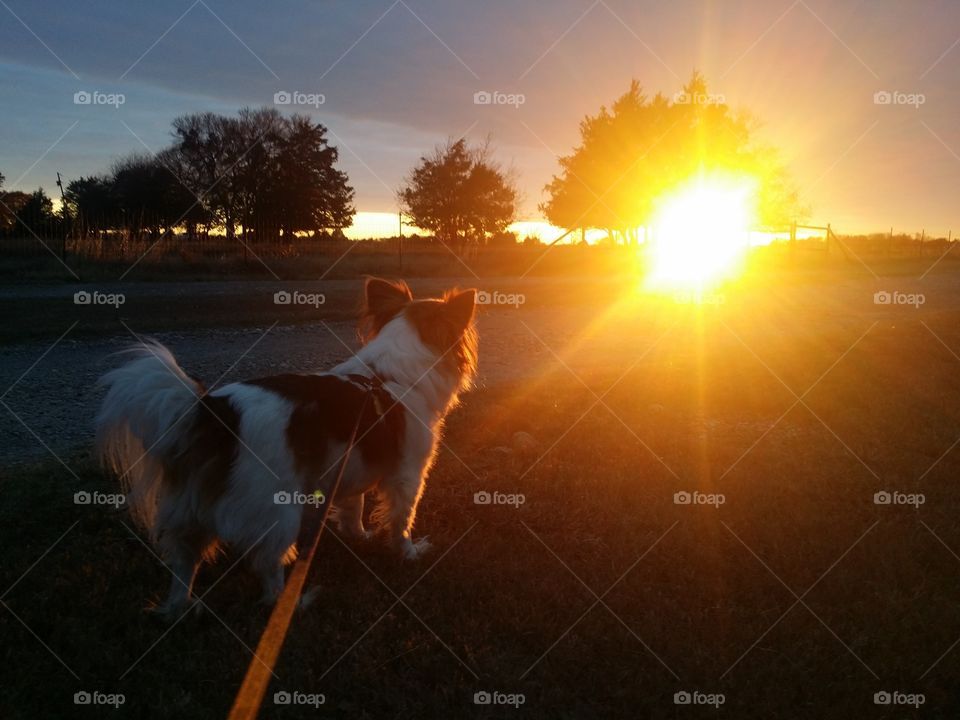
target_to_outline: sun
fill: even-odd
[[[652,288],[704,288],[736,275],[749,243],[749,230],[754,223],[755,213],[754,204],[757,182],[747,177],[716,175],[701,175],[663,197],[655,214],[651,244],[651,269],[646,283]]]

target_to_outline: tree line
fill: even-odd
[[[58,218],[49,197],[41,190],[31,193],[0,191],[0,233],[61,223],[74,235],[100,235],[118,230],[153,237],[176,230],[192,237],[220,228],[227,236],[260,239],[292,238],[300,234],[341,234],[354,220],[354,191],[345,172],[337,169],[338,149],[329,142],[327,128],[304,115],[285,116],[274,109],[247,109],[232,117],[207,112],[182,116],[172,121],[172,144],[155,154],[137,153],[118,159],[106,173],[76,178],[63,187],[64,206]],[[760,222],[780,225],[804,213],[775,150],[755,140],[756,123],[746,114],[733,112],[721,97],[710,95],[704,78],[696,72],[674,97],[646,96],[637,80],[608,107],[580,121],[580,141],[570,154],[559,158],[559,172],[544,187],[546,198],[538,207],[550,223],[568,229],[604,228],[611,238],[631,242],[652,219],[658,197],[685,179],[711,168],[747,173],[761,180],[757,195]],[[502,234],[517,217],[520,196],[514,172],[497,162],[490,141],[475,147],[461,139],[449,141],[421,157],[397,190],[398,205],[412,224],[451,244],[482,243]]]

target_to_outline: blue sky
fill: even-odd
[[[69,179],[106,170],[115,158],[131,151],[162,148],[169,140],[170,121],[178,114],[209,110],[231,114],[244,105],[272,105],[277,91],[324,94],[320,108],[300,107],[328,126],[357,192],[357,207],[365,211],[395,210],[394,190],[420,155],[449,136],[492,137],[499,159],[516,170],[524,194],[523,217],[533,218],[557,159],[577,142],[577,122],[623,92],[635,76],[649,93],[673,94],[696,67],[731,106],[747,108],[759,118],[761,137],[779,147],[816,221],[831,222],[842,231],[888,228],[960,232],[960,209],[955,201],[960,173],[960,43],[960,3],[949,0],[766,0],[762,1],[490,0],[475,2],[425,0],[283,1],[274,3],[216,0],[141,2],[0,0],[0,169],[13,189],[44,188],[53,195],[57,170]],[[482,90],[524,94],[522,106],[473,104],[474,93]],[[76,105],[75,92],[123,93],[123,105]],[[922,97],[922,104],[875,104],[878,90]]]

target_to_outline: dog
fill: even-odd
[[[96,452],[103,466],[120,477],[132,517],[147,533],[174,574],[168,597],[156,612],[178,615],[194,603],[191,592],[197,569],[225,544],[248,556],[263,589],[262,602],[273,604],[284,588],[284,566],[293,561],[304,508],[328,499],[354,429],[357,435],[331,509],[341,533],[350,538],[370,537],[363,524],[364,493],[375,492],[379,501],[370,517],[386,541],[404,559],[417,559],[431,548],[426,538],[412,539],[416,511],[440,440],[444,419],[475,379],[478,355],[474,290],[449,291],[440,299],[414,299],[407,284],[370,277],[366,282],[359,327],[362,346],[356,355],[327,372],[312,374],[284,374],[233,383],[209,392],[179,366],[171,352],[157,341],[141,342],[129,350],[130,361],[100,378],[107,391],[96,421]]]

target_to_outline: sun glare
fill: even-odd
[[[700,177],[664,197],[655,216],[651,248],[652,267],[647,283],[653,288],[701,288],[735,275],[749,243],[749,231],[754,219],[754,201],[756,183],[748,179],[721,177]]]

